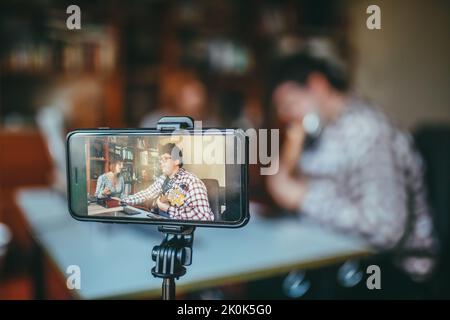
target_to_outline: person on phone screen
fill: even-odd
[[[435,264],[436,250],[436,239],[423,185],[421,159],[413,148],[409,136],[395,127],[380,110],[349,92],[347,75],[344,69],[324,58],[319,58],[307,52],[300,52],[284,58],[276,64],[272,71],[270,89],[271,102],[275,108],[279,118],[286,126],[286,137],[280,152],[278,173],[267,178],[267,189],[276,203],[281,207],[330,227],[359,234],[368,240],[374,247],[385,250],[395,250],[401,258],[397,262],[416,279],[422,279],[429,275]],[[312,147],[305,147],[305,142],[310,136],[306,133],[309,125],[304,120],[312,114],[316,115],[323,128]]]
[[[100,199],[103,198],[116,197],[121,198],[125,197],[125,186],[124,179],[121,173],[123,168],[123,163],[122,159],[117,158],[111,160],[109,164],[109,171],[99,176],[97,182],[95,196]]]
[[[150,199],[156,199],[156,204],[159,210],[160,215],[179,220],[195,220],[214,221],[214,215],[210,207],[206,188],[203,182],[196,176],[183,168],[182,151],[173,143],[168,143],[159,147],[160,163],[161,169],[163,173],[156,181],[147,188],[139,192],[122,199],[122,202],[129,205],[136,205]]]

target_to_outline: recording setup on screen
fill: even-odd
[[[78,130],[68,135],[69,209],[75,218],[82,220],[168,224],[173,223],[222,226],[239,226],[246,222],[248,214],[246,196],[247,173],[246,162],[246,142],[244,134],[240,130],[222,129],[192,133],[186,130],[182,133],[163,133],[158,131],[120,130]]]

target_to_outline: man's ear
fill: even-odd
[[[181,163],[182,162],[178,159],[173,162],[176,164],[179,168],[181,164]]]

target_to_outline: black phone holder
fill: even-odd
[[[193,129],[194,127],[194,121],[192,118],[185,116],[167,116],[159,119],[157,125],[157,130],[168,131],[166,130],[171,131],[179,129]]]
[[[187,226],[164,226],[159,226],[158,230],[164,234],[164,238],[160,245],[154,246],[152,252],[152,260],[156,262],[151,271],[154,277],[163,278],[162,289],[162,300],[170,300],[175,299],[175,279],[178,279],[186,273],[186,267],[192,263],[193,243],[195,227]],[[179,129],[186,129],[193,128],[194,124],[193,119],[189,117],[162,117],[158,122],[157,129],[171,131]]]
[[[193,243],[195,227],[173,226],[161,226],[157,229],[166,235],[160,245],[154,246],[152,252],[152,260],[155,261],[155,265],[151,271],[154,277],[163,278],[162,289],[162,300],[171,300],[175,299],[175,280],[184,275],[187,272],[185,266],[189,266],[192,262]]]

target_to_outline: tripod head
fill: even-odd
[[[186,273],[186,266],[190,265],[192,261],[192,248],[194,235],[192,234],[196,227],[187,227],[177,226],[171,227],[165,226],[161,226],[157,229],[166,235],[160,245],[155,246],[152,251],[152,260],[156,262],[155,266],[152,270],[152,274],[156,277],[163,278],[173,278],[177,279]]]
[[[196,227],[176,226],[161,226],[157,229],[166,235],[160,245],[155,246],[152,251],[152,260],[155,261],[155,267],[152,268],[152,272],[153,276],[163,279],[162,290],[162,296],[163,300],[170,300],[175,299],[175,280],[182,276],[187,272],[185,266],[191,265],[192,257],[193,233]]]

